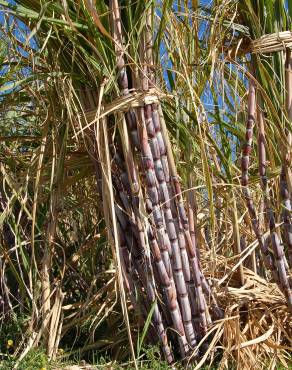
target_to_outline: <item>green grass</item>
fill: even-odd
[[[42,370],[46,369],[47,370],[52,369],[52,367],[49,363],[48,359],[45,353],[42,349],[35,349],[31,351],[25,357],[19,364],[18,369],[21,370]],[[9,354],[5,356],[5,360],[3,360],[0,364],[0,369],[3,370],[12,370],[15,365],[17,361],[17,357]]]
[[[18,370],[60,370],[68,366],[81,364],[81,361],[70,361],[59,363],[49,363],[49,362],[44,350],[40,349],[32,349],[27,355],[18,365]],[[170,368],[166,362],[162,360],[158,346],[149,346],[143,349],[143,354],[138,364],[139,370],[168,370]],[[129,370],[134,369],[132,362],[119,363],[113,362],[106,356],[100,356],[91,364],[93,369]],[[12,370],[16,363],[17,358],[12,355],[7,355],[4,360],[0,363],[0,370]],[[201,370],[215,370],[219,368],[216,366],[204,366]],[[281,365],[276,368],[278,370],[288,370],[292,369],[292,365],[289,365],[288,369]],[[179,370],[185,369],[184,365],[177,363],[175,368]]]
[[[113,361],[113,356],[109,353],[98,350],[91,351],[91,356],[84,362],[84,356],[75,352],[71,353],[69,349],[64,352],[56,361],[50,363],[48,358],[44,349],[40,347],[32,349],[18,365],[18,370],[58,370],[70,365],[89,364],[95,369],[129,370],[134,368],[132,360],[118,361],[120,362]],[[23,316],[19,317],[15,315],[6,320],[6,324],[0,332],[0,370],[12,370],[18,360],[18,356],[15,352],[21,341],[27,324],[28,318]],[[166,370],[170,369],[169,365],[165,362],[158,346],[143,345],[140,354],[138,361],[138,367],[142,370]],[[201,370],[214,370],[218,369],[215,362],[212,366],[204,366]],[[176,363],[176,369],[181,370],[185,368],[184,364]],[[276,370],[286,370],[288,369],[279,364]],[[66,347],[66,343],[63,343],[65,349],[71,347]],[[287,368],[292,370],[292,364]],[[230,366],[230,370],[234,368]]]

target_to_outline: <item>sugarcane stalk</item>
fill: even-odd
[[[159,150],[158,144],[150,147],[153,158],[153,164],[155,169],[155,173],[159,186],[159,200],[163,210],[167,233],[170,240],[172,252],[172,264],[174,277],[176,282],[176,286],[180,302],[182,312],[182,316],[188,339],[192,346],[195,344],[195,337],[194,332],[190,324],[191,320],[191,313],[190,304],[187,293],[185,281],[182,269],[181,248],[180,248],[175,222],[174,214],[171,210],[170,205],[170,197],[166,181],[165,180],[164,171],[160,157],[160,150]],[[151,112],[151,106],[145,106],[145,112],[148,113],[147,118],[148,125],[147,126],[147,132],[150,144],[156,139],[155,134],[155,129],[153,123]],[[154,208],[153,213],[156,212]]]
[[[272,246],[275,259],[275,263],[278,271],[279,281],[281,287],[287,299],[288,304],[292,309],[292,293],[290,288],[286,270],[285,261],[285,256],[282,244],[276,231],[275,219],[273,209],[272,210],[269,194],[268,183],[266,175],[266,159],[265,136],[265,132],[264,119],[263,115],[262,110],[258,107],[257,111],[259,131],[259,168],[261,183],[261,187],[264,195],[264,199],[265,211],[267,216],[270,233],[270,238]],[[262,103],[259,96],[258,98],[260,105],[262,105]]]
[[[253,230],[258,240],[259,245],[261,252],[263,256],[264,263],[267,269],[271,271],[276,282],[279,282],[279,278],[277,270],[273,259],[265,245],[263,239],[261,232],[259,228],[259,224],[256,212],[251,193],[249,187],[249,168],[250,154],[252,149],[253,129],[255,123],[256,101],[256,87],[255,82],[253,76],[249,80],[248,111],[248,116],[246,124],[246,131],[245,142],[242,149],[241,169],[242,173],[241,180],[242,191],[246,204],[252,224]]]
[[[182,267],[183,272],[185,281],[187,288],[191,308],[193,324],[196,332],[200,334],[200,318],[196,298],[196,294],[195,287],[190,267],[189,258],[186,247],[186,242],[183,228],[177,214],[176,200],[170,180],[169,168],[168,170],[168,175],[167,186],[170,198],[170,204],[176,231],[180,250]],[[159,124],[159,126],[156,124],[159,128],[159,133],[161,137],[163,144],[163,154],[166,159],[165,161],[168,169],[168,159],[166,154],[166,150]],[[154,105],[154,111],[157,115],[159,114],[157,106]],[[159,117],[155,119],[160,119]],[[152,116],[155,117],[155,115]]]
[[[150,146],[148,140],[147,129],[146,129],[144,112],[143,108],[138,108],[138,129],[140,133],[141,148],[143,167],[146,174],[146,187],[152,204],[153,212],[152,210],[154,225],[165,235],[163,219],[163,215],[161,211],[161,205],[163,204],[164,215],[167,233],[171,244],[172,252],[173,275],[177,283],[176,288],[184,291],[182,279],[179,283],[178,280],[182,276],[183,278],[179,247],[174,224],[169,206],[169,197],[166,186],[163,173],[160,169],[159,176],[157,171],[153,170],[155,166]],[[182,355],[185,356],[188,350],[186,337],[185,328],[190,329],[189,322],[190,317],[182,317],[182,314],[186,314],[190,312],[187,308],[181,313],[175,294],[175,301],[172,296],[167,302],[171,313],[174,328],[180,335],[179,339]],[[187,332],[188,339],[193,341],[194,334],[191,332]],[[163,189],[164,193],[158,192],[156,185],[157,182]],[[162,241],[161,246],[162,250],[165,250],[165,242]],[[166,294],[171,295],[170,291],[166,289]],[[182,323],[182,320],[185,321],[185,327]],[[185,300],[183,304],[188,304]],[[179,290],[179,294],[182,296],[182,294]],[[174,305],[173,301],[177,302]]]
[[[138,108],[137,111],[138,116],[137,125],[139,133],[140,144],[142,156],[142,162],[145,173],[147,192],[153,208],[153,217],[155,224],[162,232],[163,224],[163,218],[161,214],[159,203],[159,196],[156,185],[156,175],[162,176],[163,172],[161,170],[162,166],[156,163],[156,172],[154,171],[154,167],[152,153],[148,143],[147,130],[145,126],[145,117],[143,108]],[[180,334],[179,340],[180,344],[180,348],[183,356],[185,356],[187,349],[187,342],[185,338],[184,328],[181,322],[181,316],[179,306],[176,301],[175,310],[171,300],[168,299],[168,303],[172,316],[175,330]],[[145,74],[142,80],[142,87],[147,90],[148,86],[146,82]],[[126,79],[124,77],[123,80],[124,84],[121,87],[124,94],[127,90],[127,83],[125,83]],[[123,71],[123,66],[121,62],[122,58],[120,57],[118,67],[119,71]],[[116,24],[116,29],[120,28],[120,23],[113,20],[113,24]],[[114,17],[118,16],[117,8],[112,13]],[[127,116],[133,121],[137,117],[131,116]],[[120,38],[118,46],[122,45],[122,41]],[[129,128],[136,126],[129,123]],[[121,33],[117,32],[115,34],[121,36]],[[161,186],[165,185],[165,180],[164,182]],[[189,334],[194,337],[193,333]]]
[[[158,306],[157,301],[155,290],[155,282],[154,275],[149,256],[147,256],[143,264],[134,259],[135,264],[136,268],[145,288],[149,302],[149,308],[154,305],[153,319],[154,325],[156,329],[158,337],[160,340],[165,357],[169,364],[173,362],[173,356],[169,346],[167,337],[163,322],[161,313]],[[139,229],[140,242],[141,240],[141,234],[140,230],[139,225],[139,219],[135,218],[138,223],[137,227]],[[137,215],[136,211],[133,213]]]
[[[292,118],[292,56],[291,49],[287,48],[286,52],[285,73],[285,78],[286,96],[285,101],[286,109],[290,126],[291,128]],[[285,153],[283,153],[283,159],[287,185],[290,195],[290,201],[292,201],[291,197],[292,197],[292,156],[292,134],[291,129],[286,123],[285,131],[287,143],[285,149]]]
[[[283,236],[283,240],[286,246],[287,246],[290,269],[292,269],[292,228],[291,215],[292,211],[288,188],[287,186],[286,175],[284,168],[282,166],[280,177],[280,189],[282,201],[282,208],[283,206],[282,214],[282,218],[284,222],[283,229],[284,229]]]
[[[175,164],[167,131],[161,107],[159,104],[158,109],[159,116],[161,135],[162,139],[164,142],[164,146],[166,149],[167,156],[173,191],[177,203],[178,213],[179,219],[183,227],[183,230],[186,242],[186,246],[192,271],[192,277],[194,282],[196,293],[196,297],[198,306],[198,310],[200,318],[201,328],[201,333],[205,333],[207,329],[207,322],[206,315],[207,307],[205,299],[202,288],[201,279],[202,275],[199,268],[199,264],[196,251],[196,246],[193,245],[189,229],[188,221],[184,207],[181,191]]]
[[[234,247],[234,253],[240,255],[241,252],[240,239],[239,225],[237,211],[237,206],[235,196],[233,191],[232,190],[233,209],[232,213],[233,219],[233,231]],[[243,266],[241,263],[238,269],[239,276],[240,278],[240,282],[241,286],[243,286],[245,281],[243,270]]]
[[[147,277],[146,273],[144,269],[145,261],[140,251],[139,240],[138,241],[134,235],[139,233],[131,232],[136,225],[132,222],[129,221],[128,214],[127,215],[122,212],[118,211],[117,216],[119,223],[120,249],[121,251],[123,266],[127,279],[125,279],[125,284],[128,289],[130,296],[131,301],[134,307],[138,308],[138,303],[136,297],[134,293],[137,288],[141,295],[142,291],[143,291],[142,286],[147,290]],[[145,305],[142,306],[145,320],[147,317],[147,311]]]
[[[122,264],[124,276],[124,282],[128,292],[133,307],[137,313],[142,313],[142,316],[144,323],[147,319],[147,315],[149,311],[145,297],[142,293],[145,287],[139,278],[139,275],[137,271],[134,266],[132,257],[130,252],[131,248],[127,243],[127,239],[125,238],[124,233],[119,224],[120,246],[121,253],[122,259]],[[151,337],[156,336],[154,328],[150,327],[149,329],[151,332]],[[139,297],[137,299],[137,292],[139,293]]]
[[[210,320],[207,306],[202,287],[204,281],[205,291],[210,292],[208,285],[200,269],[199,261],[196,251],[196,246],[191,237],[188,220],[185,210],[175,166],[173,172],[177,175],[170,177],[169,158],[166,147],[167,133],[162,131],[160,125],[161,117],[159,104],[147,104],[125,113],[125,122],[133,143],[142,158],[138,169],[142,168],[146,193],[145,197],[150,223],[144,226],[139,208],[139,200],[144,202],[143,198],[139,199],[134,195],[137,189],[131,189],[132,196],[128,199],[121,191],[120,196],[125,209],[131,208],[135,217],[135,222],[130,222],[133,230],[133,238],[137,238],[136,243],[142,246],[141,250],[148,250],[147,241],[145,245],[146,228],[155,265],[156,274],[159,278],[167,305],[170,311],[173,327],[179,335],[178,339],[182,356],[186,355],[188,351],[188,342],[192,347],[196,342],[194,328],[192,320],[192,312],[199,312],[199,331],[202,336],[206,332]],[[152,53],[151,10],[149,5],[147,10],[145,30],[142,34],[142,41],[140,45],[140,56],[142,63],[140,80],[136,72],[134,81],[136,85],[146,91],[154,85]],[[125,65],[120,14],[117,0],[111,0],[110,4],[113,35],[117,58],[118,82],[120,90],[123,95],[129,94],[128,78]],[[155,298],[155,282],[150,259],[146,258],[147,270],[150,274],[150,278],[146,280],[147,288],[147,295],[152,303]],[[131,150],[125,150],[124,154],[127,168],[128,181],[132,184],[137,182],[136,172],[131,165],[134,161]],[[117,206],[116,213],[124,230],[128,227],[121,210]],[[154,311],[154,321],[159,324],[159,310],[157,305]],[[171,195],[174,195],[175,201],[171,200]],[[192,290],[192,279],[195,289]],[[190,300],[189,295],[194,292]]]
[[[290,266],[290,269],[292,269],[292,211],[292,190],[291,186],[292,176],[291,166],[292,156],[292,133],[287,124],[286,125],[285,130],[287,142],[286,150],[283,156],[283,163],[281,171],[280,180],[280,189],[282,201],[282,218],[284,222],[284,231],[283,240],[287,247],[288,251],[288,258]],[[291,50],[287,48],[286,52],[285,75],[286,98],[285,101],[286,109],[290,126],[292,121],[292,61]]]
[[[140,284],[137,278],[138,274],[142,283],[144,282],[150,304],[155,304],[155,307],[153,317],[154,325],[162,345],[162,347],[165,357],[169,363],[173,363],[173,356],[169,346],[167,336],[157,304],[153,293],[153,289],[149,288],[149,283],[143,267],[142,258],[144,254],[144,249],[140,242],[135,239],[134,234],[139,236],[139,231],[133,219],[134,212],[131,209],[127,193],[123,191],[119,193],[121,201],[128,213],[127,215],[131,215],[130,219],[123,213],[119,207],[115,206],[115,211],[118,222],[119,238],[121,242],[120,251],[121,260],[125,286],[129,288],[128,290],[132,304],[136,303],[132,284],[131,279],[127,279],[126,269],[127,263],[126,255],[134,253],[135,257],[131,260],[134,262],[135,267],[130,273],[132,279],[136,287],[139,288]],[[128,188],[128,191],[134,198],[138,196],[139,188],[137,181],[137,177],[135,172],[134,163],[131,156],[131,149],[127,147],[125,154],[127,159],[127,169],[128,174],[124,172],[121,173],[120,179],[122,179],[123,186]],[[100,163],[98,159],[99,152],[95,146],[91,154],[94,159],[95,171],[97,181],[101,176],[101,172]],[[113,164],[117,164],[117,168],[121,168],[121,164],[122,160],[116,156]],[[98,185],[98,190],[101,195],[103,194],[102,187]],[[116,189],[121,190],[121,189],[117,184],[122,184],[118,181],[116,181]],[[123,226],[125,229],[122,234],[120,231]],[[146,318],[145,312],[147,312],[144,307],[144,317]],[[125,243],[127,246],[127,254],[125,248]],[[115,176],[113,174],[113,181],[115,181]],[[124,143],[128,143],[127,139]]]
[[[182,202],[178,203],[176,209],[169,208],[171,190],[168,160],[166,153],[166,148],[164,140],[164,136],[167,136],[166,131],[163,136],[160,126],[160,117],[157,104],[152,104],[152,120],[153,124],[147,125],[147,132],[150,138],[150,142],[156,137],[158,146],[160,150],[160,159],[158,150],[155,151],[156,147],[154,144],[151,148],[154,160],[154,165],[156,174],[160,187],[160,193],[162,196],[162,200],[164,207],[164,214],[168,230],[169,237],[172,243],[173,251],[177,249],[177,240],[179,241],[180,249],[180,255],[178,252],[173,254],[178,260],[179,266],[181,269],[181,260],[185,260],[185,243],[182,238],[178,238],[178,236],[182,230],[185,231],[186,227],[178,227],[183,223],[185,224],[187,219],[183,204]],[[154,85],[152,70],[152,54],[151,50],[152,44],[152,36],[150,31],[149,33],[149,27],[146,27],[146,35],[147,45],[146,62],[148,66],[148,74],[147,76],[150,84]],[[151,13],[149,7],[146,18],[147,20],[146,24],[150,25]],[[200,313],[204,329],[206,328],[204,313]],[[185,275],[187,275],[189,267],[189,264],[184,264],[185,270]],[[177,210],[178,210],[179,222],[176,221]],[[148,118],[151,123],[151,117],[149,114]],[[175,195],[175,200],[179,199]],[[177,226],[173,228],[173,224]],[[183,287],[186,285],[183,282]],[[161,170],[161,169],[163,169],[163,174]],[[186,217],[182,217],[183,214]]]
[[[170,349],[167,343],[167,336],[162,321],[162,317],[156,302],[155,293],[155,281],[151,264],[148,257],[144,262],[137,260],[146,249],[144,237],[144,231],[141,224],[139,212],[136,206],[137,204],[137,193],[133,195],[133,186],[130,186],[129,182],[128,173],[123,172],[118,176],[122,181],[117,180],[117,188],[120,196],[123,200],[124,206],[128,214],[131,214],[129,208],[129,202],[125,200],[126,198],[125,191],[131,197],[134,217],[134,222],[131,222],[132,227],[138,230],[133,232],[137,237],[136,243],[129,240],[125,229],[124,230],[128,245],[128,249],[132,252],[134,243],[137,246],[133,249],[136,251],[133,261],[147,293],[147,296],[150,301],[150,305],[154,304],[155,305],[154,309],[153,320],[160,340],[162,345],[163,351],[168,362],[171,363],[173,359]],[[116,161],[118,158],[118,168],[120,172],[123,167],[122,160],[117,152],[115,155]],[[146,268],[147,274],[143,269],[144,265]],[[125,225],[126,221],[121,222]],[[138,193],[139,189],[135,188]],[[127,191],[123,190],[123,186]],[[127,164],[127,169],[130,167]]]
[[[113,29],[114,33],[115,47],[117,55],[117,64],[118,72],[119,76],[118,81],[121,91],[124,95],[128,94],[128,86],[127,75],[124,61],[122,45],[122,38],[120,17],[118,3],[117,1],[111,1],[110,3]],[[172,360],[170,352],[167,349],[166,336],[165,331],[163,327],[160,313],[158,308],[157,303],[155,303],[155,283],[153,277],[153,273],[151,264],[149,259],[145,259],[150,263],[148,263],[147,270],[149,274],[147,281],[147,294],[151,302],[155,305],[153,317],[155,323],[158,330],[158,334],[160,338],[165,355],[168,361],[171,362]],[[130,113],[126,117],[129,130],[133,129],[134,124]],[[152,186],[152,192],[149,198],[156,197],[156,190],[154,186]],[[150,178],[152,174],[148,172],[148,177]],[[182,353],[185,355],[185,352]]]
[[[195,192],[193,188],[194,188],[194,183],[193,174],[191,173],[188,176],[188,183],[187,204],[187,209],[188,213],[189,223],[190,232],[193,244],[193,245],[197,245],[196,238],[197,215],[197,205]],[[197,253],[200,260],[200,253],[198,248],[196,247],[197,249]],[[190,172],[192,171],[191,167],[189,170]]]
[[[145,112],[148,124],[146,125],[153,159],[155,172],[159,186],[159,198],[163,205],[164,215],[168,235],[171,243],[173,267],[177,289],[182,310],[182,316],[189,342],[194,346],[195,340],[194,333],[190,324],[191,316],[190,302],[187,293],[187,286],[188,282],[186,278],[189,274],[189,266],[182,229],[179,225],[177,218],[177,208],[170,205],[176,203],[171,200],[171,188],[168,161],[164,140],[160,127],[160,120],[157,103],[150,106],[145,105]],[[151,73],[152,59],[152,54],[151,50],[152,42],[152,35],[146,26],[146,36],[147,44],[146,63],[148,66],[148,73],[144,78],[148,78],[150,84],[154,87],[153,74]],[[146,24],[150,24],[151,13],[150,8],[148,8]]]
[[[202,271],[200,260],[200,251],[198,246],[196,233],[197,219],[197,205],[195,191],[194,189],[193,176],[194,175],[190,174],[188,180],[188,190],[187,207],[189,223],[189,226],[192,242],[196,249],[199,263],[200,270]],[[205,295],[211,299],[214,305],[215,318],[219,319],[223,318],[223,311],[219,307],[216,299],[210,288],[210,287],[203,273],[201,272],[202,289],[203,289]]]

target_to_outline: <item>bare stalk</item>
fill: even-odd
[[[274,254],[276,264],[280,281],[280,285],[287,299],[289,306],[292,307],[292,295],[288,279],[286,270],[285,257],[283,247],[278,235],[276,231],[275,219],[273,209],[272,210],[269,194],[268,184],[266,174],[266,160],[265,137],[265,133],[264,120],[262,110],[258,108],[259,137],[259,167],[261,182],[261,186],[264,194],[264,198],[265,210],[267,216],[270,233],[270,238]],[[283,170],[282,174],[281,178],[283,178]]]
[[[242,189],[249,215],[251,219],[252,225],[253,230],[258,240],[260,249],[262,253],[265,265],[272,273],[275,281],[279,281],[278,273],[272,257],[270,254],[263,241],[263,237],[259,228],[259,224],[256,212],[251,193],[249,187],[249,168],[250,154],[252,149],[253,129],[255,123],[256,101],[256,88],[254,79],[250,77],[249,83],[248,108],[248,118],[246,124],[246,140],[243,146],[242,153],[241,168],[242,172],[241,181]]]

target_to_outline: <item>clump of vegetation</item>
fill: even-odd
[[[78,2],[67,0],[50,2],[18,0],[12,3],[1,0],[0,81],[0,274],[1,366],[47,367],[56,360],[95,362],[111,363],[121,367],[163,368],[176,363],[197,368],[204,366],[255,368],[289,366],[289,350],[291,346],[292,274],[292,171],[292,62],[291,3],[280,0],[256,1],[165,1],[119,0]]]
[[[12,354],[5,355],[4,359],[0,363],[0,370],[10,370],[14,368],[17,363],[18,370],[48,370],[53,368],[49,364],[48,358],[44,350],[38,349],[34,349],[29,351],[22,361],[18,361],[16,357]]]

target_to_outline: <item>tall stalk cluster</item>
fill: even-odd
[[[250,75],[249,86],[249,91],[246,128],[246,140],[242,150],[241,171],[242,169],[241,183],[246,204],[252,223],[253,230],[257,238],[264,264],[268,271],[270,271],[274,280],[279,286],[286,298],[290,310],[292,311],[292,280],[288,278],[292,268],[291,261],[291,195],[287,181],[290,171],[288,158],[291,145],[290,131],[286,129],[287,137],[287,145],[282,152],[282,164],[280,178],[280,190],[282,201],[282,210],[280,215],[283,222],[283,227],[279,230],[276,224],[276,213],[272,206],[272,202],[270,198],[270,192],[266,170],[267,165],[266,158],[265,119],[263,113],[263,102],[260,92],[256,93],[255,77],[254,73]],[[268,235],[264,236],[259,227],[259,217],[256,212],[249,186],[249,168],[250,156],[252,148],[253,129],[256,122],[258,129],[258,144],[259,174],[263,198],[265,221],[268,231]],[[290,82],[290,50],[286,54],[286,106],[289,119],[291,113],[290,100],[291,90],[292,86]]]
[[[150,331],[154,333],[160,342],[166,358],[169,363],[173,362],[172,343],[178,343],[180,357],[185,358],[203,337],[212,321],[210,309],[211,297],[214,311],[217,316],[221,314],[200,267],[196,239],[185,208],[181,187],[174,160],[155,83],[152,49],[152,9],[150,4],[145,8],[146,20],[139,47],[139,59],[141,63],[131,70],[126,65],[132,58],[126,53],[122,30],[120,7],[117,0],[110,0],[110,13],[113,43],[115,48],[119,90],[122,97],[128,97],[141,90],[146,98],[136,101],[134,106],[125,111],[117,112],[115,116],[120,130],[120,137],[110,143],[113,163],[112,169],[115,194],[115,212],[117,221],[119,253],[121,260],[124,284],[134,307],[142,313],[145,319],[152,310],[152,327]],[[109,125],[110,117],[106,119]]]

